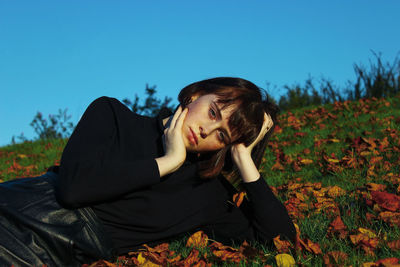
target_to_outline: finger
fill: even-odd
[[[265,113],[264,114],[264,125],[267,131],[272,128],[273,124],[273,121],[270,115]]]
[[[188,108],[185,108],[181,113],[178,118],[176,122],[175,128],[176,127],[177,129],[181,129],[184,121],[186,117],[187,111],[188,113]]]
[[[170,127],[174,127],[176,123],[177,118],[178,118],[182,111],[182,108],[183,107],[179,106],[172,119],[170,125]]]

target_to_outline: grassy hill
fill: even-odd
[[[385,99],[364,99],[354,102],[337,102],[329,105],[303,108],[282,114],[279,118],[280,124],[269,143],[262,165],[262,172],[276,194],[285,204],[292,218],[299,228],[299,239],[291,247],[279,239],[274,240],[275,248],[268,248],[253,243],[251,247],[243,243],[239,249],[223,247],[211,240],[205,241],[204,236],[194,236],[204,243],[195,243],[196,249],[186,245],[187,237],[170,243],[168,248],[160,247],[156,250],[149,248],[142,252],[117,260],[121,264],[138,263],[142,264],[170,262],[172,264],[196,263],[202,266],[207,263],[227,265],[237,262],[244,266],[269,264],[275,266],[282,256],[275,255],[290,254],[298,264],[306,266],[338,265],[367,266],[379,266],[379,260],[395,263],[400,254],[400,95]],[[47,167],[58,163],[66,140],[50,140],[24,143],[0,148],[0,180],[5,181],[19,177],[34,176],[44,173]],[[179,254],[180,259],[171,260]],[[105,263],[97,262],[98,266]]]

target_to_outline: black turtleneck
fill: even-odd
[[[215,179],[203,180],[196,175],[196,164],[187,160],[176,172],[161,178],[155,158],[163,156],[162,134],[163,128],[162,119],[171,114],[162,112],[155,118],[141,116],[134,113],[116,99],[101,96],[88,107],[66,145],[62,156],[56,193],[57,200],[65,207],[74,208],[90,206],[105,226],[106,234],[111,237],[119,254],[137,249],[142,244],[168,239],[183,233],[201,229],[222,241],[235,240],[249,240],[267,241],[279,234],[293,240],[295,235],[295,230],[285,208],[272,192],[263,177],[254,182],[243,184],[249,198],[238,208],[231,204],[233,194],[236,190],[221,176]]]

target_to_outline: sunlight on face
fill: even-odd
[[[228,121],[236,105],[233,105],[221,110],[217,102],[219,96],[212,94],[208,94],[201,96],[196,96],[192,97],[192,102],[187,106],[188,112],[182,128],[185,145],[187,150],[191,152],[203,152],[219,150],[232,142],[231,132],[228,125]]]

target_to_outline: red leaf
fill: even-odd
[[[386,209],[390,211],[396,211],[400,209],[400,197],[396,195],[389,193],[386,192],[372,191],[371,194],[373,201],[374,201],[382,208]]]

